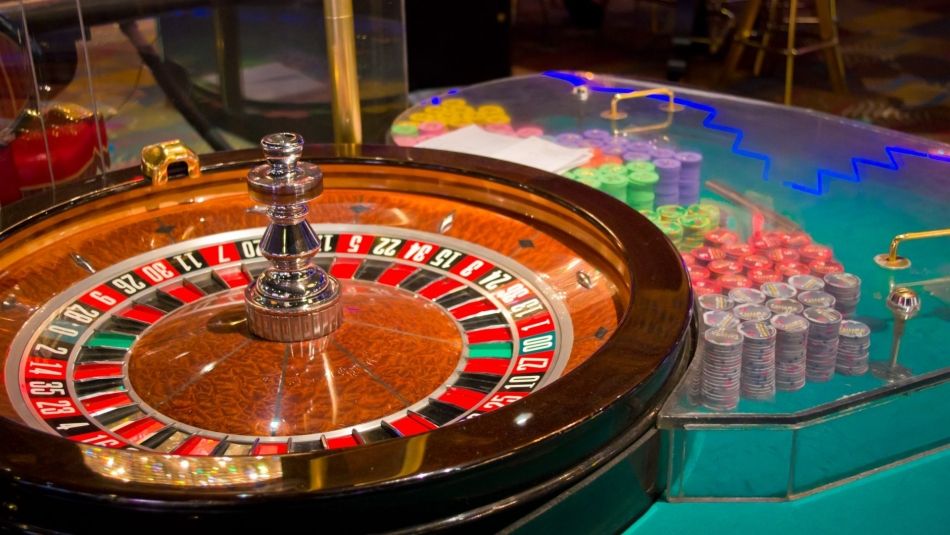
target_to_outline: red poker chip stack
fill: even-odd
[[[783,247],[785,243],[781,236],[771,232],[754,234],[749,240],[749,244],[760,250],[769,250]]]
[[[766,256],[775,263],[791,261],[797,261],[800,259],[800,255],[797,250],[787,247],[778,247],[769,249],[766,253]]]
[[[754,284],[751,280],[744,276],[739,274],[726,274],[718,276],[717,281],[720,283],[723,293],[738,288],[751,288]]]
[[[726,254],[727,258],[735,260],[739,260],[756,252],[753,246],[746,243],[731,243],[721,247]]]
[[[727,259],[723,259],[719,260],[715,260],[708,263],[706,267],[712,273],[715,278],[719,278],[724,275],[735,274],[741,274],[744,270],[743,265],[738,261]]]
[[[785,262],[776,263],[775,269],[782,277],[786,278],[796,275],[805,275],[811,273],[811,268],[806,264],[796,261],[789,261]]]
[[[750,254],[742,258],[741,261],[746,270],[751,272],[753,270],[764,270],[771,269],[773,264],[771,260],[764,256],[757,254]]]
[[[708,231],[704,236],[704,241],[707,246],[712,247],[721,247],[725,245],[740,242],[740,238],[738,234],[730,230],[722,228],[719,228]]]
[[[833,273],[840,273],[844,272],[843,265],[833,260],[817,260],[810,263],[809,267],[815,275],[821,277]]]
[[[787,246],[793,248],[800,248],[808,245],[812,243],[812,238],[806,233],[802,231],[795,231],[787,234]]]
[[[713,294],[722,294],[722,286],[718,281],[709,279],[711,280],[696,280],[692,281],[692,287],[695,295],[698,296]]]
[[[747,273],[748,278],[757,285],[759,285],[770,282],[784,282],[784,277],[779,273],[770,269],[750,269]]]
[[[691,254],[699,265],[704,266],[713,261],[717,260],[726,259],[726,253],[717,247],[706,246],[702,246],[693,250]]]
[[[833,251],[828,247],[815,244],[809,244],[799,248],[798,251],[803,262],[809,263],[821,260],[825,261],[833,259]]]
[[[697,261],[695,257],[691,253],[687,252],[682,252],[681,255],[684,265],[689,266],[697,265]]]
[[[686,266],[691,281],[703,280],[707,280],[711,278],[711,274],[708,269],[698,265]]]

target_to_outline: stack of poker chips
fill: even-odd
[[[776,348],[776,330],[766,321],[746,321],[741,323],[738,329],[743,338],[742,351],[741,392],[744,398],[759,400],[768,400],[774,398],[776,386],[775,352]]]
[[[804,305],[800,302],[793,299],[775,298],[767,301],[766,305],[773,314],[801,314],[804,310]]]
[[[809,328],[809,322],[799,314],[783,314],[774,315],[769,321],[776,331],[775,381],[777,389],[784,391],[795,391],[800,389],[806,384],[806,341]]]
[[[839,332],[839,340],[836,363],[836,372],[846,375],[863,375],[869,370],[870,328],[862,322],[846,320],[841,322]]]
[[[732,310],[733,314],[741,321],[767,321],[771,316],[771,312],[765,305],[747,303],[745,304],[736,305]]]
[[[834,308],[836,300],[834,296],[822,290],[808,290],[798,294],[797,299],[806,307],[821,307]]]
[[[805,309],[803,316],[809,323],[806,348],[806,372],[808,381],[822,382],[830,380],[835,372],[837,359],[840,326],[842,319],[841,314],[832,308],[822,307],[815,307]]]
[[[679,203],[686,205],[698,202],[701,182],[700,177],[700,172],[703,158],[701,154],[697,152],[680,152],[675,154],[675,159],[681,162],[681,168],[679,180]]]
[[[701,215],[706,217],[710,222],[710,226],[709,231],[717,228],[721,223],[721,211],[717,205],[708,203],[696,203],[688,205],[687,209],[687,215]]]
[[[849,273],[832,273],[824,276],[825,287],[825,291],[834,296],[835,300],[835,307],[845,318],[849,318],[853,316],[860,298],[861,292],[861,281],[859,277]]]
[[[728,297],[738,304],[763,304],[766,300],[766,296],[762,291],[752,288],[734,288],[728,292]]]
[[[596,175],[600,182],[600,190],[626,203],[627,201],[627,178],[623,165],[616,163],[606,163],[597,168]]]
[[[659,179],[658,175],[653,170],[653,166],[648,162],[629,162],[623,166],[627,171],[627,201],[628,205],[637,210],[652,210],[655,204],[655,187]],[[631,165],[633,164],[647,164],[645,165]]]
[[[704,243],[704,235],[710,229],[711,223],[709,219],[704,215],[700,214],[691,214],[687,213],[679,219],[683,229],[683,240],[680,246],[682,250],[690,251],[700,246]]]
[[[691,365],[688,386],[688,392],[689,400],[696,405],[702,401],[702,357],[704,350],[704,335],[706,331],[717,328],[732,329],[736,328],[739,323],[727,310],[714,309],[705,311],[701,316],[702,320],[700,323],[700,333],[695,362]],[[722,305],[726,305],[723,301]]]
[[[679,188],[681,169],[682,165],[680,161],[674,158],[658,158],[653,160],[654,165],[659,178],[658,182],[655,189],[657,205],[674,205],[679,203]]]
[[[702,356],[701,391],[703,404],[712,410],[725,411],[733,410],[739,405],[742,359],[742,337],[736,329],[720,328],[715,328],[705,332]]]
[[[788,278],[788,283],[799,292],[818,290],[823,290],[825,284],[823,280],[817,277],[805,274],[800,275],[793,275]]]

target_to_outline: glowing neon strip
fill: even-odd
[[[899,146],[886,146],[884,149],[888,159],[887,163],[860,157],[851,157],[851,175],[829,169],[819,168],[817,172],[817,183],[815,187],[791,181],[784,181],[783,185],[795,190],[815,195],[822,195],[826,190],[826,185],[830,180],[835,179],[851,182],[861,182],[860,165],[872,166],[892,171],[898,171],[900,167],[893,154],[900,154],[933,160],[944,163],[950,163],[950,155],[933,154]],[[706,128],[734,135],[734,141],[731,147],[732,152],[743,157],[759,160],[763,162],[762,180],[770,180],[771,159],[768,155],[741,148],[744,132],[739,128],[716,123],[715,121],[718,111],[715,107],[679,97],[675,97],[674,103],[703,112],[707,114],[702,123]],[[573,74],[555,71],[547,71],[541,75],[564,81],[575,87],[585,85],[592,91],[612,93],[621,93],[630,92],[635,89],[597,86],[590,85],[587,79]],[[668,97],[661,95],[655,95],[648,98],[664,101],[668,101]]]

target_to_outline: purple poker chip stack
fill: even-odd
[[[803,315],[809,323],[806,348],[806,372],[808,381],[822,382],[830,380],[835,373],[839,341],[839,332],[842,316],[839,312],[832,308],[824,307],[812,307],[805,310]]]
[[[655,146],[650,151],[652,156],[654,160],[659,159],[675,159],[676,153],[674,150],[667,148]]]
[[[766,321],[747,321],[740,324],[738,331],[743,336],[742,355],[741,386],[741,395],[747,399],[768,400],[774,398],[776,387],[776,329]]]
[[[742,346],[743,338],[736,329],[712,328],[703,334],[704,341],[702,353],[701,384],[702,401],[705,406],[713,410],[722,411],[734,410],[738,405],[740,394],[740,388],[742,361]]]
[[[681,169],[681,164],[678,160],[670,158],[661,158],[653,160],[655,170],[659,177],[659,181],[655,187],[655,206],[679,204],[679,185]]]
[[[648,162],[652,159],[650,154],[647,152],[638,152],[633,150],[625,152],[621,155],[625,162],[636,161],[646,161]]]
[[[567,133],[563,133],[555,136],[555,141],[559,144],[566,147],[575,148],[579,148],[579,143],[585,139],[581,135],[574,133],[569,132]]]
[[[613,141],[607,141],[601,148],[603,154],[613,156],[623,156],[627,151],[626,145]]]
[[[698,202],[701,184],[700,176],[703,157],[699,152],[680,152],[675,154],[675,158],[681,162],[681,167],[679,187],[679,202],[684,205],[689,204],[694,204]]]
[[[606,141],[613,137],[611,133],[606,130],[600,129],[589,129],[583,132],[583,137],[587,139],[598,140],[602,142]]]
[[[653,144],[647,141],[638,140],[636,141],[630,141],[628,144],[628,150],[632,152],[643,153],[649,154],[652,159],[652,152],[654,148]]]

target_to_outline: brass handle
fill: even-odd
[[[174,164],[180,163],[184,164],[188,178],[195,178],[200,176],[200,163],[196,154],[179,140],[171,140],[144,147],[141,152],[141,168],[143,175],[150,179],[155,186],[161,186],[167,183],[169,176],[169,168]]]
[[[676,105],[674,101],[675,97],[674,93],[670,88],[664,87],[635,91],[628,93],[617,93],[612,96],[610,110],[606,111],[601,114],[602,117],[614,121],[626,118],[628,114],[618,109],[619,102],[625,100],[644,98],[656,95],[666,95],[668,98],[668,103],[659,109],[667,112],[667,116],[665,120],[659,123],[630,127],[624,129],[620,129],[615,126],[613,129],[613,135],[623,135],[639,133],[655,130],[664,129],[670,126],[673,120],[673,113],[683,108]]]
[[[887,269],[897,270],[909,268],[911,264],[909,259],[898,255],[898,247],[902,242],[907,241],[950,236],[950,228],[898,234],[891,241],[888,253],[883,253],[875,256],[874,259],[878,265]]]

